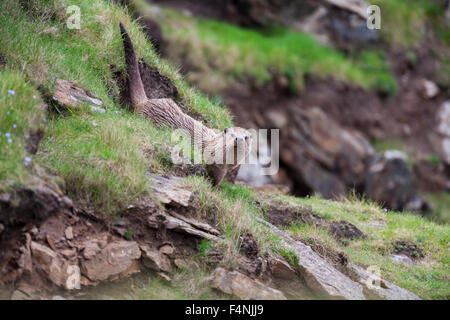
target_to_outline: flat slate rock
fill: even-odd
[[[364,291],[367,292],[367,295],[372,296],[379,299],[392,300],[421,300],[419,297],[407,290],[399,287],[393,284],[375,276],[371,273],[367,271],[362,268],[355,265],[350,265],[350,267],[360,278],[359,282],[364,286]],[[373,280],[369,279],[372,278]]]
[[[308,287],[321,296],[334,299],[361,300],[365,300],[366,298],[363,293],[363,286],[359,283],[352,280],[335,268],[308,246],[294,239],[273,225],[259,218],[259,220],[273,230],[290,249],[295,253],[298,258],[299,262],[298,266],[304,277]]]
[[[183,178],[173,176],[167,177],[149,175],[150,177],[150,185],[157,199],[163,203],[168,204],[174,206],[183,206],[185,207],[189,205],[191,199],[192,193],[189,189],[184,188],[182,184],[184,180]]]

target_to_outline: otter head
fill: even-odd
[[[239,127],[234,127],[225,129],[222,134],[224,142],[225,154],[228,155],[227,159],[233,159],[233,165],[238,165],[243,163],[249,154],[251,150],[252,141],[252,137],[249,131]],[[226,164],[231,164],[230,162]]]

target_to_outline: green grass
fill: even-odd
[[[428,194],[426,195],[426,199],[430,202],[434,209],[433,214],[431,218],[437,220],[435,221],[450,224],[450,194],[442,192],[444,193],[440,193]]]
[[[360,200],[353,199],[341,202],[334,202],[314,197],[303,199],[284,197],[285,201],[310,206],[314,212],[328,221],[336,221],[345,220],[355,225],[367,235],[367,239],[353,240],[344,245],[328,234],[325,230],[309,225],[302,224],[290,227],[288,231],[304,240],[313,241],[336,252],[344,252],[348,257],[350,262],[367,267],[372,265],[380,268],[382,277],[391,282],[416,294],[425,299],[450,299],[450,282],[450,254],[448,250],[450,239],[449,225],[440,225],[416,215],[407,213],[386,212],[376,205]],[[412,265],[395,264],[389,257],[393,249],[392,243],[399,240],[405,240],[415,242],[425,253],[425,258]]]
[[[380,6],[381,12],[381,28],[380,33],[383,40],[394,47],[401,48],[416,48],[420,45],[423,38],[423,29],[428,22],[432,27],[436,30],[438,35],[443,43],[450,44],[450,33],[449,28],[445,26],[444,10],[439,7],[438,4],[428,0],[373,0],[369,3]]]
[[[337,50],[331,47],[319,44],[313,37],[307,34],[280,28],[274,28],[261,33],[251,29],[247,29],[223,22],[193,17],[187,17],[171,9],[165,9],[165,18],[159,18],[168,44],[167,51],[171,60],[191,66],[193,70],[189,74],[190,81],[197,84],[203,90],[214,95],[231,84],[236,80],[249,77],[255,80],[257,86],[273,79],[275,73],[286,77],[288,81],[288,88],[295,92],[303,87],[305,75],[312,74],[321,77],[330,77],[338,79],[369,89],[375,89],[385,91],[389,94],[396,94],[396,84],[387,67],[383,54],[368,51],[354,58],[349,58]],[[143,5],[139,5],[140,0],[135,0],[136,6],[143,10]]]
[[[30,171],[34,164],[34,157],[25,150],[26,141],[32,133],[39,131],[45,131],[46,123],[46,109],[37,90],[28,84],[26,82],[20,73],[7,71],[0,69],[0,190],[9,190],[17,184],[21,184],[30,183],[31,176]],[[31,158],[28,164],[25,160],[27,158]]]
[[[165,161],[169,156],[166,146],[170,146],[170,132],[153,128],[149,121],[121,110],[118,100],[119,91],[113,75],[114,68],[124,70],[123,48],[118,26],[120,20],[125,23],[135,44],[138,54],[149,64],[155,66],[164,74],[170,77],[179,90],[180,100],[192,114],[200,115],[211,127],[223,128],[231,126],[232,122],[228,111],[191,88],[184,82],[173,67],[158,58],[144,35],[123,9],[109,1],[69,1],[65,0],[51,1],[30,1],[24,10],[17,1],[7,0],[0,3],[0,56],[6,59],[8,70],[20,70],[21,78],[4,74],[1,86],[4,101],[1,105],[1,110],[12,109],[17,110],[10,116],[0,115],[1,132],[11,132],[15,143],[9,146],[4,138],[0,140],[2,150],[6,148],[7,161],[1,161],[2,183],[11,183],[9,177],[18,177],[20,181],[27,171],[21,165],[26,154],[23,150],[24,130],[26,124],[43,123],[42,113],[32,112],[42,96],[32,87],[40,87],[42,92],[52,94],[56,78],[74,81],[100,98],[104,103],[107,112],[103,114],[94,113],[85,106],[78,108],[71,117],[52,116],[48,125],[48,131],[37,158],[40,163],[53,169],[66,180],[70,197],[77,199],[86,199],[102,211],[107,212],[116,210],[147,191],[145,175],[146,171],[161,172],[168,169]],[[65,23],[66,17],[65,9],[72,4],[78,5],[82,13],[81,30],[69,30]],[[7,93],[8,88],[16,90],[16,95],[11,97]],[[19,127],[14,131],[10,127],[14,122]],[[146,147],[151,150],[150,155],[143,152]],[[26,86],[25,81],[32,85]]]
[[[0,3],[0,55],[7,59],[7,69],[0,69],[0,191],[31,183],[34,176],[33,165],[47,166],[66,181],[66,190],[73,199],[89,202],[100,212],[113,214],[141,196],[151,196],[145,175],[148,171],[161,174],[170,174],[172,169],[167,148],[171,146],[169,129],[156,129],[149,121],[123,110],[118,103],[118,89],[113,76],[112,64],[117,69],[124,69],[122,44],[117,26],[120,20],[126,24],[139,55],[172,79],[179,90],[182,102],[192,114],[200,115],[210,125],[217,128],[229,127],[232,123],[230,115],[219,102],[212,102],[186,84],[173,67],[158,58],[144,35],[123,9],[109,1],[29,0],[24,8],[15,0],[5,0]],[[354,263],[379,265],[387,279],[425,298],[448,298],[449,265],[448,248],[449,237],[448,226],[440,225],[409,214],[385,213],[379,208],[363,201],[335,202],[314,198],[302,199],[282,197],[293,205],[309,205],[319,215],[328,220],[348,220],[370,235],[368,239],[355,241],[344,247],[325,232],[308,226],[295,226],[287,230],[300,238],[312,238],[325,245],[345,252]],[[221,49],[229,55],[230,76],[239,76],[248,73],[265,82],[270,75],[258,64],[273,65],[286,73],[294,87],[302,84],[302,78],[306,73],[315,72],[327,76],[330,68],[337,64],[333,71],[339,70],[343,79],[376,86],[377,74],[387,73],[381,54],[370,52],[349,60],[332,49],[320,46],[307,35],[277,30],[277,37],[272,34],[253,34],[253,31],[237,29],[229,25],[204,20],[180,21],[200,27],[191,29],[214,44],[210,49],[199,46],[210,56]],[[278,237],[255,219],[265,214],[259,207],[267,198],[253,192],[250,188],[223,183],[218,190],[212,189],[209,181],[202,177],[192,176],[185,183],[193,190],[197,218],[210,222],[224,234],[217,245],[224,249],[223,267],[235,267],[239,252],[241,234],[250,231],[257,240],[261,252],[284,257],[293,264],[297,262],[290,251],[283,248]],[[200,267],[174,273],[172,285],[152,277],[132,292],[132,299],[146,299],[225,298],[211,290],[205,279],[210,273],[202,264],[201,256],[209,251],[211,243],[205,242],[200,245],[200,255],[193,258]],[[94,112],[87,106],[75,107],[70,115],[53,114],[47,119],[40,92],[52,93],[56,77],[74,81],[103,100],[106,110],[104,114]],[[405,267],[396,265],[388,259],[391,241],[404,239],[416,242],[428,255],[417,265]],[[28,133],[37,129],[48,130],[37,155],[30,155],[23,149]],[[82,30],[68,30],[65,26],[65,7],[73,4],[79,5],[82,13]],[[235,58],[233,50],[249,56],[248,67],[241,64],[242,73],[231,64]],[[24,157],[31,157],[31,169],[23,165]],[[369,77],[363,73],[371,64],[375,70]],[[379,229],[372,224],[380,220],[387,225]],[[269,53],[280,59],[286,59],[286,64],[269,57]],[[13,140],[10,145],[4,135],[10,132]],[[279,46],[265,53],[274,42]],[[307,65],[307,61],[314,61],[316,66]],[[55,33],[48,32],[49,28],[57,28]],[[15,90],[13,96],[7,90]],[[213,75],[204,80],[215,79]]]

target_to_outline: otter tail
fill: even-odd
[[[129,84],[131,100],[133,108],[135,108],[140,104],[147,100],[139,70],[138,62],[131,39],[130,38],[122,23],[120,23],[120,28],[124,46],[127,71],[129,78]]]

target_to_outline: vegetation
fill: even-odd
[[[450,241],[450,235],[448,231],[448,225],[440,225],[413,214],[386,211],[372,203],[350,197],[350,199],[342,202],[336,202],[314,197],[304,199],[285,197],[285,201],[311,207],[313,212],[327,221],[338,221],[345,220],[355,225],[367,235],[367,239],[356,239],[351,241],[341,242],[329,234],[326,230],[307,224],[292,225],[289,229],[291,233],[308,243],[313,243],[324,248],[324,252],[329,251],[333,253],[344,252],[350,261],[365,267],[375,266],[381,269],[381,277],[426,299],[448,299],[450,293],[448,285],[450,278],[450,255],[448,251],[448,245]],[[425,252],[425,258],[410,265],[394,263],[390,257],[393,252],[393,242],[404,240],[414,243]]]
[[[188,17],[176,11],[165,8],[162,26],[170,47],[167,51],[171,58],[196,67],[194,72],[190,72],[190,81],[198,83],[199,87],[210,93],[215,93],[230,85],[233,80],[249,77],[255,80],[257,85],[261,85],[279,75],[285,76],[288,81],[288,88],[293,91],[297,91],[303,87],[305,75],[310,74],[322,77],[332,77],[364,88],[380,90],[392,95],[396,93],[396,83],[388,69],[383,55],[378,52],[367,51],[353,58],[349,58],[332,47],[320,44],[311,35],[282,28],[273,28],[262,33],[251,29],[247,29],[223,22],[194,17]],[[134,0],[135,5],[139,5],[140,0]]]
[[[45,166],[63,178],[70,197],[88,202],[100,212],[113,215],[140,196],[149,196],[146,172],[169,174],[173,169],[169,162],[170,130],[156,128],[148,121],[123,109],[119,104],[119,90],[112,74],[116,70],[124,70],[123,49],[118,27],[119,20],[126,24],[140,57],[169,77],[178,88],[182,102],[191,114],[199,114],[211,127],[222,128],[232,126],[232,118],[219,102],[214,102],[189,87],[172,66],[158,58],[149,42],[124,9],[109,1],[32,0],[28,1],[3,0],[0,4],[0,56],[7,61],[7,67],[0,69],[0,191],[28,184],[33,175],[35,165]],[[385,212],[377,206],[358,200],[336,202],[315,198],[300,199],[292,197],[280,197],[295,206],[308,205],[323,219],[338,221],[344,219],[353,223],[370,236],[366,239],[353,241],[345,245],[336,241],[324,230],[307,225],[295,225],[285,230],[306,241],[310,238],[332,249],[345,252],[353,263],[380,266],[383,277],[425,298],[449,299],[449,228],[407,213]],[[227,69],[217,77],[252,75],[261,83],[272,77],[268,70],[272,67],[286,75],[294,88],[301,87],[304,75],[308,73],[334,77],[367,87],[377,87],[390,77],[380,54],[373,52],[364,53],[352,61],[333,49],[319,45],[309,36],[284,30],[277,30],[263,35],[223,23],[184,17],[168,10],[166,15],[176,17],[181,23],[190,25],[188,35],[168,23],[169,35],[192,43],[193,54],[224,60],[219,64]],[[219,190],[213,190],[209,181],[202,176],[190,176],[185,183],[194,191],[198,217],[212,222],[225,235],[219,244],[224,250],[224,263],[228,266],[235,266],[241,243],[240,235],[249,230],[257,240],[261,251],[284,257],[291,263],[298,262],[291,252],[283,248],[278,238],[255,219],[264,215],[260,205],[265,198],[246,187],[223,183]],[[198,272],[180,271],[174,275],[174,285],[169,287],[160,280],[150,279],[134,291],[133,298],[222,298],[209,290],[203,280],[208,274],[199,257]],[[68,115],[53,113],[47,119],[42,97],[52,92],[57,78],[75,81],[101,99],[106,109],[106,113],[98,113],[85,106],[78,108]],[[391,242],[404,239],[415,242],[426,252],[426,258],[411,266],[395,265],[389,258]],[[30,131],[47,130],[37,155],[31,156],[23,147]],[[77,4],[82,12],[82,29],[69,30],[65,24],[67,6]],[[202,242],[199,253],[207,254],[211,244]],[[370,65],[376,68],[368,75],[364,70]],[[214,73],[207,80],[214,84]]]
[[[7,190],[21,184],[29,184],[31,178],[28,168],[33,165],[33,156],[25,150],[25,135],[29,135],[29,132],[45,131],[46,114],[44,105],[37,90],[25,82],[19,73],[2,70],[0,70],[0,175],[0,189]]]

